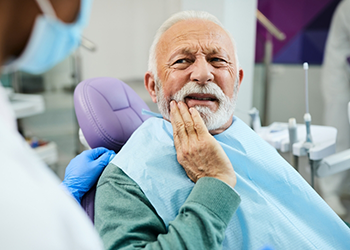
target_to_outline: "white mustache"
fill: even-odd
[[[160,111],[164,118],[170,121],[170,104],[171,100],[180,101],[185,102],[185,98],[191,94],[210,94],[217,99],[214,101],[218,101],[218,108],[216,111],[212,111],[209,107],[197,105],[195,107],[199,112],[208,130],[212,130],[217,129],[224,125],[232,116],[234,111],[235,105],[236,94],[231,98],[225,95],[221,89],[217,84],[210,82],[204,85],[200,85],[195,82],[188,82],[177,92],[173,96],[169,97],[165,97],[161,85],[156,89],[157,97],[157,104]]]
[[[174,100],[177,102],[181,101],[183,102],[185,101],[185,97],[189,96],[191,94],[209,94],[213,96],[220,102],[224,101],[227,97],[218,85],[212,82],[210,82],[204,85],[200,85],[195,82],[189,82],[186,84],[177,92],[169,99]]]

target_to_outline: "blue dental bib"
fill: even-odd
[[[228,226],[223,244],[223,249],[260,249],[265,245],[269,245],[275,249],[350,249],[350,230],[309,185],[275,150],[238,118],[234,117],[232,125],[224,132],[214,136],[221,145],[233,165],[237,178],[235,189],[240,195],[242,200],[240,205]],[[184,203],[193,188],[194,184],[187,176],[184,170],[177,161],[173,138],[172,126],[169,122],[158,118],[150,118],[139,127],[123,148],[111,162],[119,167],[138,184],[167,226],[177,215],[180,208]]]

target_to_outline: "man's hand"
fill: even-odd
[[[170,113],[173,130],[174,142],[177,154],[177,159],[184,169],[189,177],[193,182],[197,182],[202,177],[213,177],[221,180],[229,185],[233,188],[236,184],[236,176],[230,161],[220,145],[208,131],[198,111],[194,108],[189,109],[185,103],[179,102],[177,105],[175,101],[170,101],[171,111]]]
[[[83,152],[71,160],[65,171],[65,175],[64,179],[62,183],[74,197],[79,203],[84,194],[96,183],[103,170],[108,164],[113,157],[115,156],[115,152],[102,147],[98,147],[98,148],[87,150]]]

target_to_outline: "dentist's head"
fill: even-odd
[[[73,51],[80,43],[82,29],[87,23],[90,12],[92,0],[0,0],[0,62],[3,72],[8,72],[20,70],[35,74],[42,73],[61,61]]]

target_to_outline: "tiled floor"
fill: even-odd
[[[65,169],[69,162],[81,149],[78,139],[78,125],[75,118],[75,113],[73,107],[73,93],[62,90],[48,92],[43,94],[46,104],[46,111],[42,114],[23,119],[23,124],[26,133],[48,140],[53,141],[57,144],[59,159],[57,163],[51,167],[61,179],[63,179]],[[157,105],[152,102],[148,93],[145,89],[142,81],[126,81],[140,96],[145,101],[152,111],[157,112]],[[307,163],[306,159],[300,159],[300,173],[306,180],[310,181],[310,174],[306,167]],[[343,201],[348,210],[348,216],[344,219],[350,223],[350,196],[345,194]],[[288,154],[285,158],[288,159]],[[316,191],[317,189],[317,182],[316,184]]]

